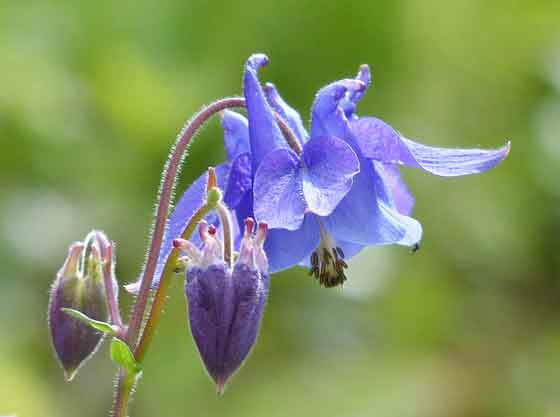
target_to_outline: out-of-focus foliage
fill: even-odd
[[[187,329],[181,283],[175,282],[164,320],[149,355],[133,409],[133,416],[274,416],[548,417],[560,415],[560,268],[558,239],[560,226],[560,2],[556,1],[327,1],[286,0],[282,2],[152,1],[93,2],[0,0],[0,283],[0,413],[29,417],[96,417],[107,413],[111,395],[113,370],[106,345],[70,385],[65,383],[48,341],[46,318],[49,285],[66,254],[67,245],[94,227],[104,229],[118,244],[117,272],[121,284],[135,280],[143,260],[159,173],[173,139],[186,119],[204,103],[223,96],[241,94],[241,67],[250,52],[267,52],[272,62],[260,78],[274,81],[287,100],[305,113],[317,89],[332,80],[353,75],[361,63],[371,64],[375,84],[358,108],[361,114],[381,116],[405,135],[433,145],[498,147],[511,138],[513,152],[499,168],[478,177],[444,180],[411,170],[404,174],[418,201],[414,213],[425,229],[422,251],[412,256],[402,247],[373,248],[351,262],[348,282],[344,289],[322,290],[304,271],[292,270],[272,279],[269,303],[256,349],[222,398],[216,397]],[[192,147],[179,189],[224,156],[217,120],[212,122]],[[124,308],[128,310],[131,298],[123,293]]]

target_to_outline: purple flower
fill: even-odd
[[[203,246],[201,251],[189,241],[178,239],[174,243],[186,254],[188,267],[186,277],[185,291],[188,302],[188,314],[191,331],[206,369],[217,385],[218,392],[222,393],[227,380],[241,365],[249,353],[256,340],[268,293],[269,282],[267,261],[263,246],[267,231],[266,224],[260,224],[255,236],[253,236],[254,221],[247,218],[238,258],[232,268],[224,260],[224,249],[214,226],[204,223],[200,224],[200,236]]]
[[[370,72],[367,65],[361,66],[357,78],[333,82],[320,90],[313,103],[311,129],[307,132],[298,113],[285,102],[271,83],[263,89],[258,78],[258,70],[269,62],[265,55],[255,54],[246,62],[243,81],[248,120],[234,112],[224,112],[222,120],[228,161],[216,168],[220,188],[225,190],[225,202],[234,212],[237,226],[235,248],[239,249],[243,219],[250,217],[268,223],[270,230],[264,247],[269,260],[270,272],[276,272],[297,265],[310,266],[312,274],[324,285],[329,287],[344,283],[345,261],[370,245],[399,244],[416,248],[422,236],[421,224],[410,216],[414,203],[414,199],[399,175],[400,166],[412,166],[440,176],[468,175],[486,171],[504,159],[509,150],[509,143],[496,150],[434,148],[419,144],[401,136],[388,124],[374,117],[358,117],[355,112],[356,106],[370,84]],[[203,201],[206,179],[205,174],[193,183],[181,198],[170,218],[154,281],[156,286],[164,263],[171,249],[173,240]],[[280,115],[295,135],[297,144],[290,146],[277,123],[274,113]],[[191,241],[200,248],[201,242],[195,237]],[[209,223],[217,224],[216,220],[208,217]]]
[[[263,92],[256,75],[257,69],[268,61],[264,55],[253,55],[246,66],[245,89],[253,164],[254,215],[257,220],[267,222],[271,228],[265,247],[272,272],[287,268],[295,264],[310,262],[313,274],[326,286],[333,286],[344,282],[345,255],[348,259],[366,246],[396,243],[416,247],[421,237],[422,229],[417,221],[409,217],[414,201],[400,177],[397,166],[405,165],[423,169],[436,175],[447,176],[465,175],[483,172],[497,165],[509,152],[509,143],[497,150],[459,149],[447,149],[430,147],[416,143],[402,137],[386,123],[376,118],[361,118],[355,115],[355,108],[370,83],[369,67],[362,65],[356,79],[346,79],[329,84],[318,92],[313,105],[310,135],[306,132],[296,111],[286,104],[272,85],[268,85]],[[359,162],[359,173],[352,175],[351,187],[338,187],[343,181],[334,181],[329,193],[325,192],[311,194],[316,200],[309,199],[301,180],[305,167],[278,138],[279,132],[270,126],[272,110],[276,111],[288,122],[306,150],[303,155],[303,161],[313,160],[318,154],[335,152],[333,159],[339,158],[340,162],[332,166],[335,178],[350,171],[350,158],[322,138],[327,138],[337,144],[343,141],[351,148]],[[319,182],[326,185],[329,181],[325,171],[318,171],[323,175]],[[267,143],[269,148],[268,154],[262,151]]]

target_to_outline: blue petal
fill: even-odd
[[[411,214],[415,201],[415,200],[402,179],[399,171],[399,167],[391,164],[384,164],[384,179],[393,197],[395,207],[398,211],[400,213],[407,216]]]
[[[313,137],[303,147],[303,158],[305,166],[303,176],[303,191],[305,200],[310,211],[321,216],[328,216],[350,190],[352,186],[352,178],[361,170],[358,158],[350,146],[340,139],[333,137]]]
[[[366,86],[366,89],[358,91],[354,91],[346,94],[343,100],[341,100],[340,105],[348,119],[355,118],[358,117],[354,114],[356,106],[369,87],[371,83],[371,75],[369,66],[366,64],[360,66],[356,79],[363,82]]]
[[[222,113],[221,125],[224,131],[224,143],[228,161],[231,161],[241,153],[250,153],[250,146],[248,124],[247,120],[242,114],[227,110]]]
[[[309,258],[312,252],[316,249],[319,244],[320,238],[320,231],[316,216],[312,214],[306,215],[301,228],[294,231],[290,231],[281,229],[273,229],[269,230],[265,243],[264,248],[268,258],[270,273],[278,272],[299,264],[303,260]]]
[[[303,220],[305,208],[305,202],[303,198],[302,183],[302,174],[301,163],[298,157],[291,149],[276,149],[268,154],[262,161],[255,175],[253,190],[254,194],[254,214],[258,222],[266,222],[271,229],[280,228],[295,230],[300,226]]]
[[[233,160],[227,180],[227,186],[225,187],[224,200],[225,204],[230,208],[235,209],[239,204],[241,200],[247,192],[251,190],[252,186],[251,161],[251,157],[249,153],[241,153]]]
[[[400,136],[391,126],[379,119],[372,117],[364,117],[351,121],[351,126],[361,150],[366,157],[384,162],[409,166],[422,169],[435,175],[448,177],[459,176],[481,173],[494,167],[498,164],[508,155],[510,148],[509,141],[501,148],[493,150],[440,148],[427,146],[412,141]]]
[[[268,152],[278,148],[286,148],[287,145],[277,124],[271,108],[268,103],[259,82],[257,71],[260,67],[268,64],[268,59],[266,55],[262,54],[255,54],[250,57],[245,65],[244,82],[244,94],[246,101],[247,113],[249,121],[249,131],[252,159],[252,170],[254,175],[261,162]]]
[[[363,245],[400,244],[410,246],[414,245],[420,240],[422,231],[420,224],[414,219],[400,214],[395,207],[390,191],[375,167],[363,160],[360,173],[354,177],[354,183],[351,190],[335,209],[332,214],[324,219],[326,227],[336,240],[347,241]]]
[[[358,244],[341,240],[337,240],[336,242],[337,246],[338,247],[343,250],[345,260],[349,260],[359,253],[366,246]]]
[[[279,94],[275,86],[271,83],[267,83],[264,88],[264,91],[269,103],[274,110],[285,120],[302,144],[306,142],[308,138],[308,134],[303,125],[302,120],[298,112],[288,105]]]
[[[343,110],[340,106],[340,102],[345,96],[347,92],[351,94],[357,92],[364,91],[366,87],[364,83],[358,80],[346,79],[329,84],[320,90],[315,99],[312,110],[311,137],[328,136],[334,136],[348,141],[352,136],[348,120],[345,115]]]

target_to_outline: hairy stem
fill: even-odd
[[[114,401],[113,408],[110,415],[112,417],[127,417],[127,411],[129,402],[133,387],[133,384],[130,383],[129,378],[127,378],[123,369],[120,369],[118,375],[117,380],[116,393]]]
[[[167,289],[179,254],[178,248],[172,250],[165,265],[161,281],[154,299],[147,322],[142,335],[138,341],[145,312],[164,234],[172,195],[178,176],[178,172],[185,155],[188,146],[198,129],[213,115],[228,108],[245,107],[245,99],[235,97],[218,100],[204,108],[191,119],[182,130],[172,148],[170,156],[164,167],[163,176],[158,193],[159,197],[152,232],[151,240],[142,274],[140,288],[132,311],[128,328],[126,332],[126,342],[133,352],[137,361],[141,363],[151,342],[165,302]],[[125,417],[132,390],[136,381],[131,383],[124,370],[120,369],[117,378],[117,388],[111,416],[116,417]],[[289,146],[298,154],[302,154],[302,148],[296,136],[279,114],[274,113],[280,128],[284,135]],[[188,239],[198,223],[212,207],[205,205],[195,214],[187,226],[183,234],[183,238]],[[118,312],[118,305],[115,301],[111,315],[112,319],[119,320],[122,328],[122,321]],[[231,236],[229,236],[230,245],[231,247]]]
[[[142,276],[140,290],[134,306],[129,325],[127,336],[127,341],[130,347],[135,347],[144,316],[158,256],[162,242],[171,198],[177,178],[177,174],[188,145],[196,132],[212,115],[227,108],[242,107],[246,104],[244,98],[226,98],[215,102],[204,108],[189,121],[178,137],[170,156],[164,168],[163,179],[160,186],[159,198],[150,246]]]

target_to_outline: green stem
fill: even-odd
[[[119,371],[117,382],[117,387],[115,399],[111,413],[111,417],[126,417],[129,402],[134,385],[135,381],[131,379],[127,374],[126,376],[126,371],[121,368]]]

